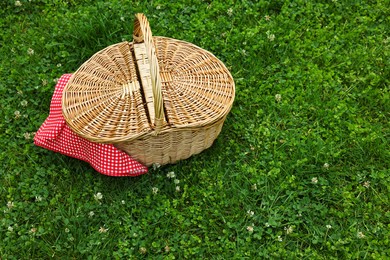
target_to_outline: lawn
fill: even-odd
[[[389,137],[390,95],[390,6],[387,0],[368,1],[360,0],[271,0],[213,1],[191,0],[168,1],[94,0],[1,0],[0,5],[0,239],[0,259],[258,259],[390,259],[390,146]],[[147,174],[132,178],[115,178],[98,174],[89,164],[38,147],[33,144],[33,136],[48,115],[50,102],[56,81],[62,74],[73,72],[94,53],[112,44],[132,39],[134,13],[146,13],[154,34],[187,41],[211,52],[227,65],[236,82],[236,99],[219,137],[210,149],[177,164],[151,168]]]

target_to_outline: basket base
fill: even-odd
[[[186,159],[193,155],[197,154],[212,146],[213,143],[220,133],[225,119],[225,117],[209,126],[207,126],[196,129],[178,129],[174,131],[163,132],[156,136],[147,136],[149,137],[114,144],[117,148],[124,151],[141,163],[147,166],[150,166],[155,163],[162,165],[175,163],[180,160]]]

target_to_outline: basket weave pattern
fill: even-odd
[[[104,143],[112,143],[146,165],[172,163],[198,153],[211,146],[219,134],[226,117],[231,108],[235,93],[233,78],[222,62],[209,52],[190,43],[165,37],[153,37],[146,16],[137,13],[134,26],[133,42],[125,42],[109,46],[95,54],[76,71],[66,87],[63,96],[63,114],[69,126],[81,136],[92,141]]]

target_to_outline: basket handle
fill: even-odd
[[[141,13],[135,15],[133,38],[134,43],[140,43],[144,42],[146,48],[147,56],[149,61],[152,86],[154,109],[155,107],[155,116],[154,120],[155,126],[155,134],[158,134],[164,126],[164,115],[162,93],[161,85],[161,81],[158,62],[155,52],[155,48],[149,23],[145,15]]]

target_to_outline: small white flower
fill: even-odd
[[[248,55],[247,54],[245,49],[242,49],[238,51],[241,52],[242,55],[244,56]]]
[[[68,233],[71,231],[67,228],[65,228],[65,232]]]
[[[27,132],[23,134],[24,138],[27,140],[29,140],[31,138],[31,134]]]
[[[152,166],[153,170],[156,170],[162,166],[158,163],[153,163]]]
[[[247,228],[247,232],[248,230],[251,234],[254,230],[254,227],[252,226],[248,226]]]
[[[318,178],[317,177],[313,177],[311,180],[311,181],[313,184],[317,184],[318,182]]]
[[[284,229],[286,232],[286,234],[291,234],[293,231],[293,227],[289,226],[285,227]]]
[[[22,100],[20,104],[24,107],[26,107],[28,105],[28,101],[24,100],[23,101]]]
[[[140,247],[140,249],[139,250],[141,254],[146,254],[147,253],[147,249],[144,247]]]
[[[12,226],[9,226],[8,229],[9,232],[13,232],[13,230],[14,230]]]
[[[34,227],[30,229],[29,233],[33,234],[37,232],[37,228]]]
[[[63,65],[60,63],[59,63],[55,66],[60,67]]]
[[[270,41],[274,41],[275,39],[275,35],[270,33],[268,30],[267,33],[266,32],[268,40]]]
[[[370,186],[370,181],[365,181],[363,184],[363,185],[365,188],[369,188]]]
[[[103,227],[100,227],[99,232],[101,233],[105,233],[109,230]]]
[[[174,181],[175,184],[179,184],[180,182],[180,180],[176,179]]]
[[[270,21],[270,16],[269,15],[265,15],[264,17],[266,21]]]
[[[92,211],[90,211],[88,215],[90,216],[88,217],[92,217],[96,214]]]
[[[276,102],[280,102],[282,99],[282,98],[281,94],[276,94],[275,97]]]
[[[19,7],[23,5],[22,4],[20,1],[15,1],[15,6]]]
[[[324,169],[328,169],[329,167],[329,163],[324,163],[323,167]]]
[[[329,225],[326,225],[327,230],[328,229],[331,229],[332,227],[332,226],[328,224]]]
[[[231,8],[230,7],[227,11],[228,16],[232,16],[233,12],[233,9]]]
[[[123,201],[122,199],[121,204],[123,204],[124,206],[125,202],[124,199]]]
[[[122,15],[120,18],[121,21],[125,21],[125,19]]]
[[[156,7],[157,10],[160,10],[161,8],[160,4],[159,6],[158,4]]]
[[[159,190],[157,187],[153,187],[152,189],[152,193],[155,194],[157,194]]]
[[[20,118],[21,114],[20,111],[15,111],[14,113],[15,119],[16,119]]]
[[[35,196],[35,200],[36,202],[40,202],[44,199],[40,196]]]
[[[252,217],[254,214],[254,212],[250,210],[248,210],[247,213],[248,216]]]
[[[170,248],[167,244],[164,249],[165,249],[165,252],[169,252],[170,250]]]
[[[176,186],[175,190],[176,188],[176,192],[180,192],[180,186]]]
[[[253,190],[257,190],[257,184],[256,183],[252,185],[251,188]]]
[[[270,227],[270,225],[267,221],[265,224],[266,227]]]
[[[94,195],[95,200],[99,201],[99,199],[100,201],[103,197],[102,193],[99,192]]]
[[[22,90],[18,90],[17,93],[19,95],[23,95],[23,91]]]
[[[42,85],[45,86],[48,84],[48,81],[45,79],[42,80]]]
[[[52,82],[57,83],[59,79],[57,78],[56,78],[52,80],[54,81]]]
[[[172,170],[172,172],[168,172],[166,176],[169,178],[175,178],[175,174]]]
[[[359,231],[357,234],[357,237],[361,239],[365,238],[365,234],[364,236],[363,232]]]
[[[14,203],[12,201],[8,201],[7,206],[9,209],[13,208],[14,207]]]
[[[279,235],[277,238],[278,241],[281,242],[283,241],[283,238]]]
[[[27,50],[27,54],[31,56],[32,55],[34,55],[34,50],[30,48]]]

